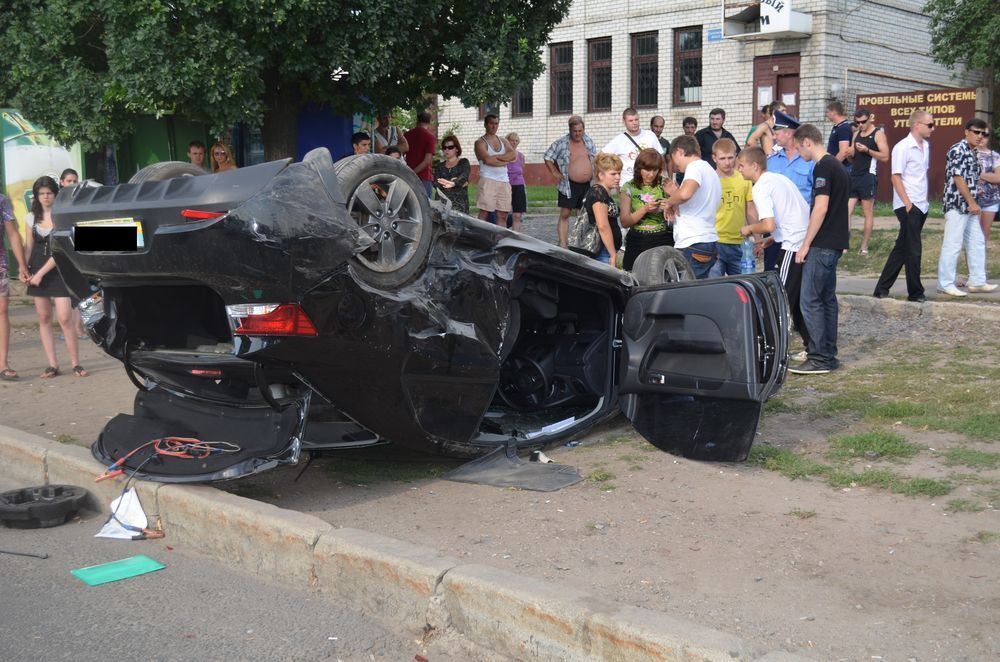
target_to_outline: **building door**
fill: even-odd
[[[784,102],[787,107],[787,113],[798,119],[799,113],[799,91],[800,57],[798,53],[790,54],[755,57],[754,62],[754,96],[753,105],[756,112],[764,105],[776,100]]]

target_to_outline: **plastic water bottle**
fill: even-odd
[[[745,237],[742,246],[742,251],[740,265],[740,270],[741,274],[748,274],[755,273],[756,269],[756,258],[753,253],[754,239],[752,235]]]

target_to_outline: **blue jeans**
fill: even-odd
[[[433,198],[433,182],[429,181],[421,180],[428,198]]]
[[[980,226],[979,216],[961,213],[956,210],[949,210],[945,215],[945,226],[938,268],[938,289],[954,287],[958,258],[964,246],[968,263],[969,273],[968,286],[980,286],[986,283],[985,239]]]
[[[727,244],[719,242],[716,244],[718,257],[711,270],[710,276],[714,278],[730,275],[737,275],[741,274],[742,249],[742,244]]]
[[[610,254],[606,247],[602,246],[599,253],[593,258],[604,264],[609,264]]]
[[[717,242],[705,242],[703,243],[696,243],[684,248],[680,249],[691,267],[697,279],[705,279],[710,277],[712,268],[717,259]]]
[[[836,292],[836,268],[843,251],[825,248],[813,247],[809,251],[803,266],[800,296],[800,307],[809,337],[807,351],[809,360],[823,367],[832,369],[838,367],[837,350],[838,317],[839,313]]]

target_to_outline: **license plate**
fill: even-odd
[[[131,218],[117,218],[77,222],[74,228],[74,245],[76,250],[80,252],[134,252],[144,248],[144,238],[141,221]]]

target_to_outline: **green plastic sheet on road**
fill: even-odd
[[[71,574],[79,579],[89,586],[95,586],[120,580],[160,570],[166,566],[147,556],[141,554],[129,558],[89,567],[71,570]]]

